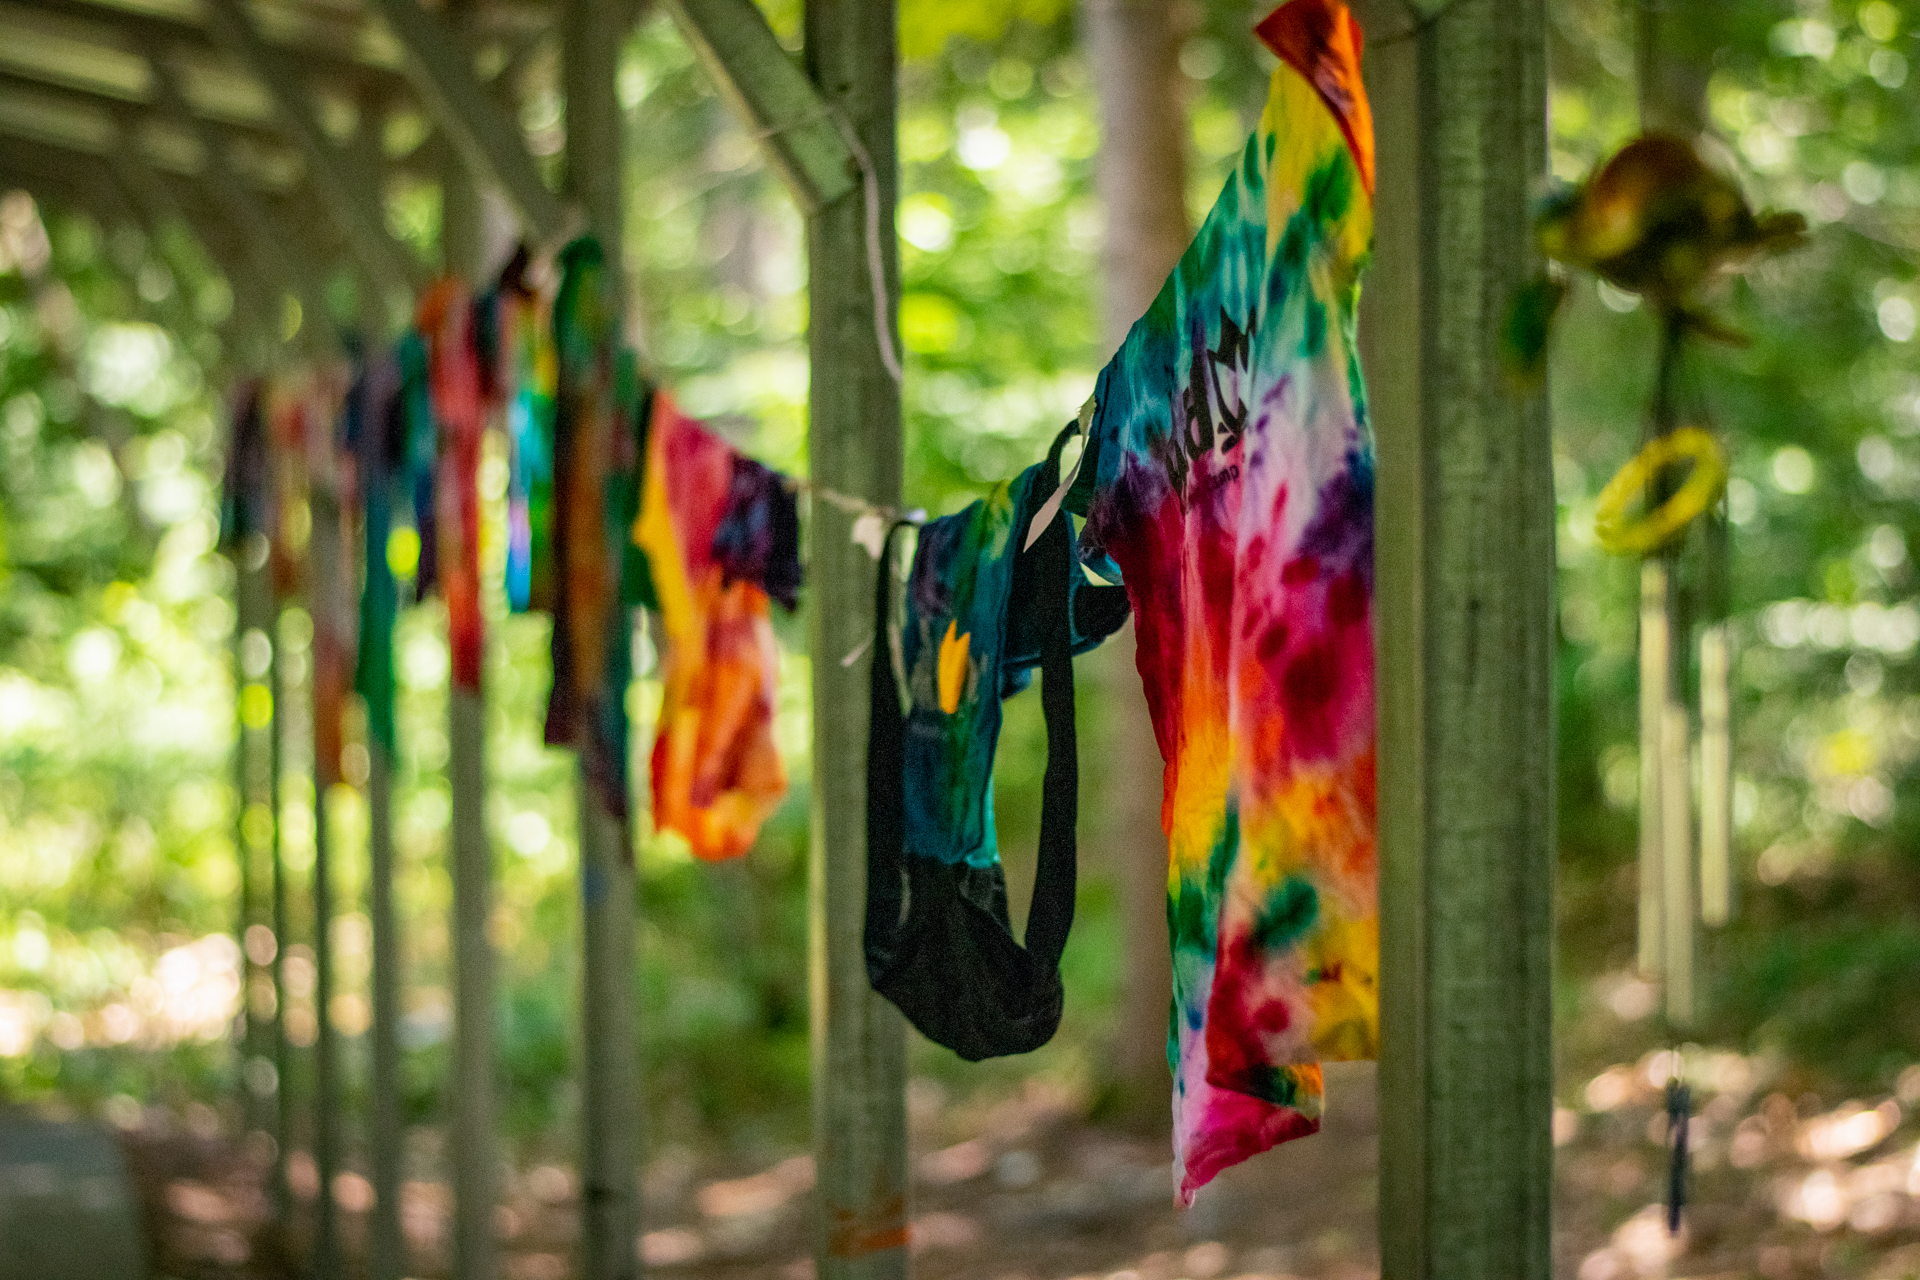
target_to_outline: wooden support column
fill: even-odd
[[[241,902],[236,931],[241,950],[243,1028],[239,1076],[248,1133],[270,1131],[274,1109],[270,1056],[279,1012],[262,1010],[255,993],[262,982],[270,983],[269,969],[256,959],[253,928],[264,924],[262,862],[271,845],[272,822],[260,823],[259,814],[269,814],[270,762],[263,750],[274,723],[270,687],[263,683],[271,664],[272,589],[268,562],[269,544],[263,532],[249,529],[233,544],[232,557],[236,579],[235,686],[238,714],[236,728],[236,852],[239,862]],[[265,723],[249,723],[259,705],[266,707]],[[255,690],[267,694],[263,705]]]
[[[284,659],[285,612],[276,593],[269,636],[273,645],[267,679],[274,702],[274,716],[269,731],[269,801],[273,811],[271,844],[270,917],[276,945],[271,967],[276,1013],[272,1050],[276,1087],[273,1133],[275,1145],[270,1187],[277,1220],[283,1233],[292,1225],[293,1197],[288,1178],[288,1161],[296,1134],[297,1104],[294,1085],[295,1049],[287,1033],[287,996],[286,964],[292,937],[290,878],[286,865],[283,839],[285,806],[284,777],[288,692]],[[282,530],[274,530],[274,538],[284,535]]]
[[[815,503],[810,528],[813,807],[809,881],[809,917],[813,1114],[819,1217],[814,1251],[819,1280],[895,1280],[908,1274],[907,1136],[904,1097],[904,1022],[897,1010],[870,989],[865,962],[867,662],[844,665],[841,657],[871,644],[875,562],[851,540],[851,516],[828,503]],[[896,11],[892,0],[808,0],[805,11],[805,67],[827,107],[845,121],[871,161],[870,181],[877,183],[878,227],[869,227],[865,193],[858,187],[822,208],[809,222],[810,466],[814,483],[879,504],[899,505],[902,470],[900,388],[883,362],[878,332],[884,328],[896,352],[897,246],[894,225],[896,197]],[[883,314],[877,315],[869,248],[881,257]]]
[[[371,938],[370,976],[369,1169],[374,1195],[367,1236],[367,1280],[397,1280],[408,1271],[401,1213],[404,1146],[400,1044],[402,972],[394,896],[395,860],[392,809],[393,749],[374,725],[370,716],[366,745],[368,753],[368,909]],[[387,558],[390,498],[373,490],[388,485],[383,445],[362,448],[361,458],[380,460],[380,470],[360,478],[363,509],[366,513],[364,557],[367,595],[392,603],[398,592]],[[363,431],[378,431],[383,408],[369,397],[361,407]],[[389,655],[378,665],[390,682],[392,635],[360,637],[361,646],[381,645]],[[375,314],[363,318],[363,337],[371,351],[384,329]],[[377,299],[363,300],[363,312],[378,312]]]
[[[453,891],[453,1049],[450,1131],[453,1197],[453,1280],[491,1280],[497,1269],[494,1235],[497,1147],[494,1131],[493,1075],[495,1070],[494,959],[487,932],[491,908],[491,851],[486,831],[485,706],[482,688],[464,688],[450,684],[449,779],[452,811],[450,860]],[[450,151],[442,175],[442,246],[444,270],[478,288],[485,266],[485,208],[466,156]]]
[[[1384,1275],[1397,1280],[1545,1280],[1550,1275],[1552,886],[1554,847],[1551,669],[1554,505],[1545,396],[1515,394],[1499,361],[1499,329],[1515,290],[1541,269],[1529,226],[1528,191],[1545,166],[1544,18],[1542,0],[1369,0],[1359,6],[1369,37],[1366,71],[1379,144],[1375,259],[1364,288],[1360,333],[1378,452],[1377,592],[1382,970],[1380,1229]]]
[[[312,944],[314,953],[316,1038],[313,1055],[313,1155],[318,1184],[310,1272],[312,1280],[338,1280],[344,1273],[334,1180],[341,1167],[339,1041],[331,1014],[335,969],[332,956],[333,888],[333,835],[329,812],[331,783],[339,778],[339,761],[322,757],[326,746],[338,740],[337,729],[330,731],[324,722],[327,706],[322,693],[328,682],[350,684],[350,673],[344,670],[344,639],[337,630],[346,614],[345,552],[340,533],[340,506],[334,475],[331,421],[309,422],[308,431],[321,433],[321,441],[309,441],[311,529],[308,554],[309,608],[314,634],[310,667],[313,698],[314,784],[314,857],[312,871]]]
[[[579,1268],[584,1280],[627,1280],[640,1274],[638,1184],[642,1120],[640,1088],[636,933],[637,881],[631,828],[605,806],[582,765],[578,772],[578,831],[582,868],[582,1220]],[[621,122],[616,90],[618,58],[631,8],[624,0],[565,0],[563,19],[567,143],[566,194],[585,211],[587,228],[602,244],[610,289],[625,315]]]

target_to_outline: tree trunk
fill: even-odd
[[[1089,0],[1084,9],[1085,41],[1099,100],[1102,134],[1096,181],[1106,213],[1102,330],[1108,352],[1118,347],[1134,320],[1144,312],[1190,240],[1185,202],[1184,108],[1178,91],[1178,34],[1167,0]],[[1166,914],[1168,853],[1160,816],[1164,769],[1134,660],[1133,630],[1130,624],[1101,654],[1100,671],[1108,715],[1107,829],[1101,835],[1117,884],[1121,915],[1122,994],[1115,1049],[1111,1057],[1114,1112],[1130,1122],[1162,1128],[1168,1124],[1169,1080],[1165,1049],[1171,994],[1171,969]]]

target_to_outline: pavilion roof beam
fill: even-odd
[[[101,156],[110,153],[114,138],[112,121],[102,113],[67,111],[25,95],[0,91],[0,135],[61,148],[86,155]]]
[[[184,149],[197,153],[198,145],[191,132],[181,130],[171,113],[162,112],[146,97],[134,101],[91,90],[62,87],[0,67],[0,91],[15,89],[28,98],[62,104],[79,111],[107,110],[118,118],[134,143],[152,154],[161,167],[184,173],[198,172],[198,163],[186,163],[179,153]],[[203,111],[193,111],[194,116],[215,126],[224,138],[252,146],[268,163],[253,175],[265,190],[286,190],[290,180],[284,177],[276,178],[275,171],[303,164],[302,156],[288,145],[285,135],[274,129],[224,122]],[[443,139],[434,133],[405,156],[397,159],[386,157],[372,141],[360,142],[364,162],[374,168],[426,178],[434,173]],[[155,148],[155,135],[174,145]]]
[[[263,278],[277,283],[298,300],[319,341],[338,350],[341,338],[327,309],[322,281],[308,268],[305,256],[298,251],[298,236],[274,225],[258,192],[238,177],[230,165],[221,142],[210,125],[189,115],[170,68],[165,63],[155,62],[155,82],[162,108],[171,113],[177,123],[196,133],[206,157],[201,180],[207,192],[218,200],[242,233],[248,256]]]
[[[859,178],[855,159],[818,88],[780,43],[753,0],[667,0],[670,11],[720,89],[743,120],[751,123],[773,169],[781,176],[804,215],[810,217],[852,190]]]
[[[375,278],[396,289],[423,288],[428,275],[422,263],[387,230],[381,194],[382,186],[380,170],[368,167],[361,152],[335,144],[322,127],[311,88],[283,51],[265,42],[240,0],[207,0],[208,13],[217,39],[266,86],[288,131],[293,135],[307,161],[311,181],[353,243],[355,251]]]
[[[564,235],[568,218],[562,202],[547,187],[511,111],[487,87],[474,70],[472,57],[462,40],[443,19],[425,10],[416,0],[369,0],[370,5],[385,18],[405,53],[408,77],[440,129],[457,145],[473,174],[484,174],[500,187],[530,234],[552,243]],[[238,0],[210,0],[217,4],[236,4]]]
[[[148,98],[127,99],[100,90],[76,87],[68,83],[45,79],[34,73],[10,69],[0,64],[0,89],[17,89],[34,96],[67,104],[79,109],[104,109],[118,113],[129,113],[140,118],[153,118],[148,111]],[[243,137],[258,144],[284,150],[284,137],[272,129],[214,119],[202,113],[196,113],[230,138]]]
[[[221,238],[205,216],[190,212],[134,145],[117,147],[107,161],[114,176],[140,214],[157,251],[179,278],[193,274],[201,265],[171,251],[165,229],[173,224],[182,228],[196,241],[207,264],[224,276],[234,300],[236,324],[248,312],[257,320],[271,314],[268,302],[272,293],[245,255],[222,251]]]
[[[32,4],[5,3],[0,10],[9,17],[21,12],[57,20],[57,27],[73,40],[124,51],[130,41],[139,51],[154,52],[175,46],[204,55],[223,56],[224,50],[214,35],[198,20],[158,15],[148,10],[134,10],[98,0],[32,0]],[[328,43],[288,43],[268,36],[268,43],[300,57],[303,65],[319,76],[354,84],[400,86],[405,84],[392,58],[382,59]],[[52,30],[56,24],[42,20],[36,24]]]

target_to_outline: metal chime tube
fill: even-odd
[[[1662,928],[1664,936],[1664,961],[1666,1012],[1669,1023],[1677,1029],[1691,1024],[1693,1013],[1694,925],[1691,792],[1690,779],[1690,717],[1685,704],[1676,699],[1666,702],[1659,721],[1661,732],[1661,777],[1659,818],[1661,829]]]
[[[1664,817],[1662,794],[1663,725],[1670,671],[1670,595],[1667,568],[1663,561],[1651,558],[1642,563],[1641,578],[1639,694],[1639,868],[1638,967],[1645,975],[1656,976],[1663,972],[1664,935],[1661,922],[1664,891],[1662,864]]]
[[[1732,914],[1731,828],[1732,824],[1730,704],[1730,644],[1725,621],[1706,626],[1700,639],[1699,660],[1701,722],[1700,759],[1700,910],[1702,922],[1711,927],[1725,926]]]

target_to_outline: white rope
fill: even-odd
[[[865,233],[867,265],[872,296],[876,346],[883,365],[897,386],[903,383],[903,368],[894,342],[880,230],[880,184],[870,153],[843,114],[830,105],[827,113],[855,158],[861,173],[865,208]]]

